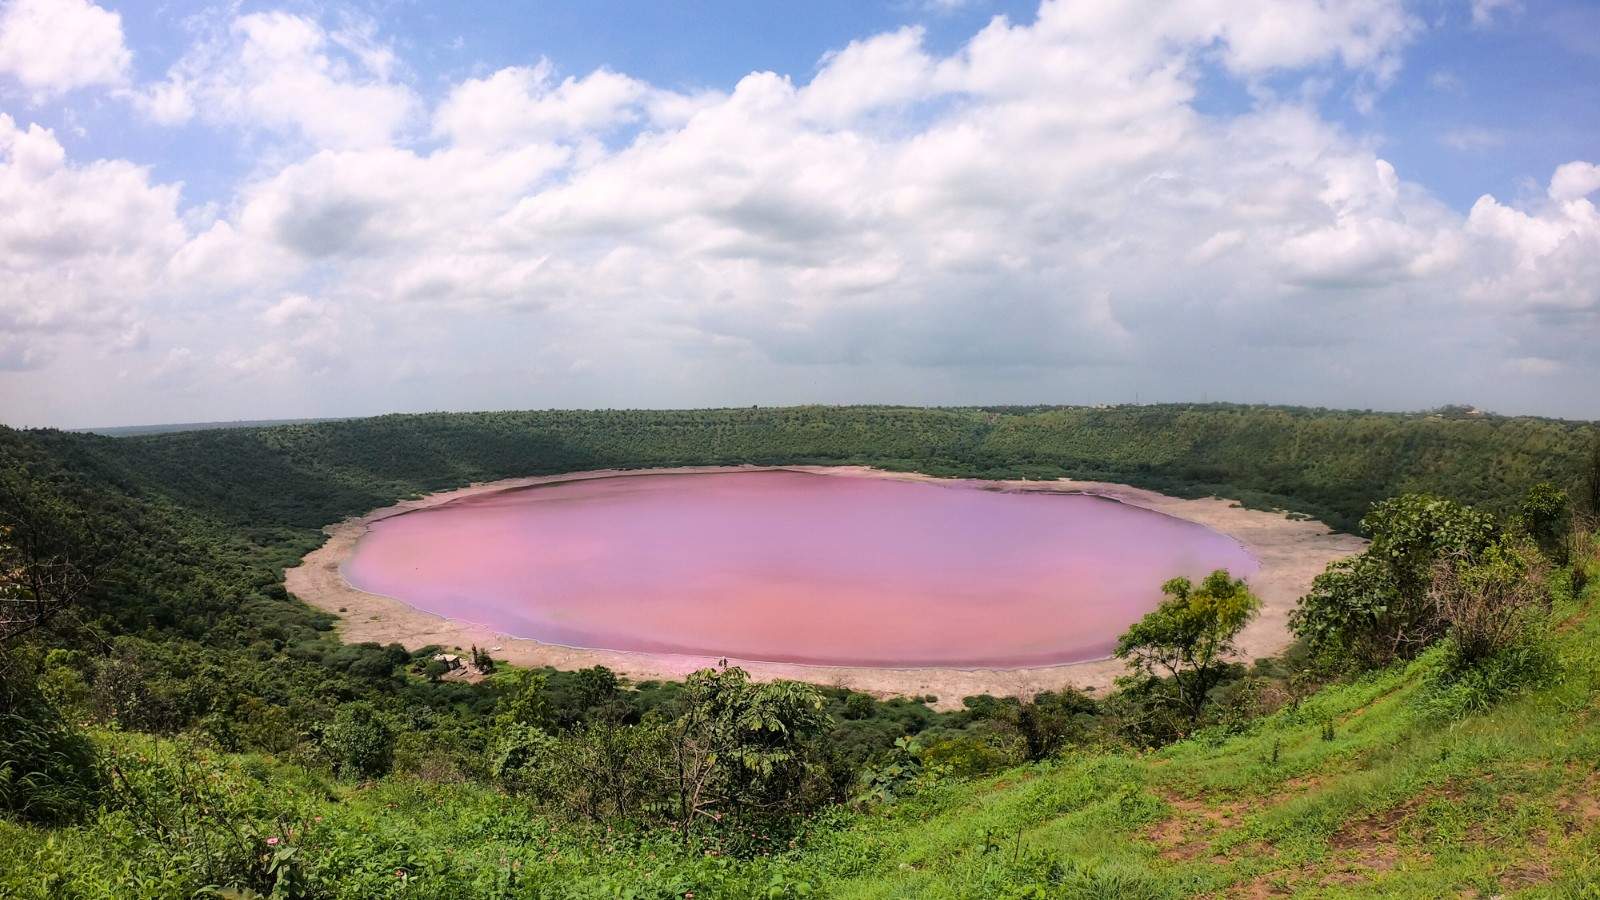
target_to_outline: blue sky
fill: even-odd
[[[423,95],[439,97],[457,80],[546,57],[567,74],[607,67],[662,86],[682,89],[729,88],[750,71],[772,70],[804,83],[825,55],[857,38],[910,25],[926,27],[928,48],[951,52],[997,14],[1021,23],[1031,22],[1038,4],[1026,2],[967,2],[948,7],[902,0],[875,2],[825,0],[801,5],[723,2],[646,3],[599,0],[508,4],[389,2],[345,5],[348,14],[369,16],[397,46]],[[1484,192],[1509,197],[1544,179],[1561,162],[1594,156],[1600,139],[1600,5],[1576,0],[1534,0],[1495,11],[1487,23],[1474,24],[1471,3],[1439,1],[1414,5],[1427,27],[1407,52],[1403,70],[1365,112],[1348,102],[1356,78],[1333,67],[1323,112],[1356,133],[1371,133],[1386,157],[1463,212]],[[129,156],[187,184],[197,200],[219,199],[253,159],[232,135],[196,129],[141,127],[112,105],[49,105],[36,109],[37,118],[59,128],[71,118],[89,129],[89,134],[63,143],[86,156]],[[157,79],[187,48],[186,20],[215,14],[216,4],[186,0],[158,3],[105,3],[121,14],[140,76]],[[1248,108],[1252,98],[1239,82],[1211,65],[1198,107],[1226,113]],[[239,12],[284,9],[312,15],[330,8],[324,3],[241,3]]]
[[[1593,187],[1600,158],[1600,5],[1572,0],[1299,0],[1168,5],[1111,0],[751,3],[247,3],[0,0],[0,201],[29,211],[0,233],[0,422],[75,425],[211,418],[360,414],[400,409],[779,402],[1112,402],[1134,399],[1227,399],[1401,408],[1465,401],[1513,412],[1599,417]]]

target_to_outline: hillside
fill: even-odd
[[[1465,698],[1434,688],[1439,652],[1319,693],[1236,736],[1185,741],[1148,755],[1082,755],[955,787],[906,804],[881,820],[864,823],[825,857],[833,861],[877,857],[853,872],[836,893],[843,897],[1092,896],[1106,897],[1259,896],[1307,892],[1330,896],[1408,897],[1493,896],[1526,889],[1530,896],[1591,896],[1600,885],[1600,620],[1592,614],[1600,593],[1593,584],[1582,600],[1558,604],[1555,654],[1561,665],[1549,686],[1506,701],[1486,713],[1460,708]]]
[[[1127,483],[1185,496],[1216,494],[1256,505],[1294,509],[1350,531],[1374,499],[1423,490],[1500,512],[1529,484],[1544,479],[1572,488],[1597,430],[1593,424],[1529,418],[1459,417],[1214,404],[1082,408],[1003,408],[803,407],[680,411],[555,411],[398,415],[295,425],[182,432],[119,438],[55,432],[12,433],[78,470],[145,496],[157,496],[230,526],[313,528],[393,502],[397,497],[508,477],[601,468],[743,463],[848,463],[980,477],[1073,478]]]
[[[1579,599],[1557,590],[1551,650],[1558,667],[1545,684],[1481,711],[1471,690],[1438,688],[1440,652],[1326,689],[1235,734],[1208,734],[1149,753],[1078,751],[976,780],[942,779],[895,803],[827,814],[786,845],[743,859],[684,845],[672,835],[637,835],[561,827],[517,799],[484,787],[412,777],[351,785],[270,756],[217,754],[193,742],[106,733],[97,736],[124,765],[146,767],[138,787],[155,803],[175,789],[192,804],[195,821],[231,821],[239,832],[296,847],[298,872],[336,897],[620,897],[1099,898],[1260,897],[1305,893],[1338,897],[1536,896],[1592,897],[1600,874],[1600,579]],[[15,897],[164,896],[214,847],[138,838],[137,812],[99,825],[46,832],[0,822],[0,891]],[[191,837],[202,829],[175,819],[163,827]],[[150,816],[179,816],[177,808],[152,806]]]
[[[749,685],[727,672],[685,682],[619,683],[610,672],[499,670],[479,684],[441,679],[426,649],[338,642],[333,619],[288,597],[281,573],[321,540],[321,526],[419,492],[521,474],[685,463],[864,463],[950,475],[1100,478],[1287,508],[1348,528],[1385,496],[1425,490],[1499,514],[1496,518],[1423,497],[1390,508],[1386,528],[1429,549],[1410,566],[1423,576],[1451,547],[1523,577],[1535,520],[1563,523],[1567,500],[1538,479],[1578,489],[1596,427],[1541,419],[1457,418],[1211,405],[1097,410],[852,408],[446,414],[122,437],[0,429],[0,598],[27,593],[25,542],[47,563],[71,559],[88,574],[66,615],[0,648],[0,897],[205,896],[207,885],[271,890],[278,897],[922,897],[1175,897],[1209,893],[1494,894],[1522,886],[1574,897],[1595,872],[1600,672],[1599,586],[1570,597],[1571,566],[1550,566],[1554,608],[1529,635],[1467,666],[1449,656],[1453,632],[1436,622],[1418,659],[1324,670],[1303,646],[1288,658],[1227,667],[1195,716],[1184,719],[1160,678],[1099,698],[1066,691],[1021,702],[974,696],[957,712],[935,712],[922,697],[883,702],[844,689]],[[724,804],[703,815],[684,803],[683,760],[720,772]],[[1583,545],[1579,568],[1594,574],[1593,546]]]

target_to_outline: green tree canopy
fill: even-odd
[[[1169,677],[1176,689],[1176,699],[1192,722],[1197,721],[1209,690],[1218,683],[1234,647],[1233,640],[1259,609],[1260,602],[1241,579],[1233,579],[1226,570],[1215,570],[1196,587],[1188,578],[1175,578],[1162,585],[1167,599],[1122,635],[1114,653],[1150,678]]]
[[[343,776],[359,779],[377,778],[389,773],[393,758],[394,732],[379,712],[368,702],[357,702],[344,705],[338,711],[323,737],[323,748],[332,760],[336,771]]]

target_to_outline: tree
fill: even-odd
[[[546,693],[548,678],[545,674],[524,670],[516,670],[512,674],[506,691],[497,703],[496,724],[501,728],[513,725],[523,725],[543,728],[549,724],[550,718],[549,705]]]
[[[1519,504],[1515,522],[1530,537],[1545,556],[1558,566],[1567,564],[1567,537],[1572,523],[1568,494],[1549,481],[1533,484]]]
[[[1084,740],[1088,735],[1089,727],[1098,711],[1094,699],[1069,687],[1059,692],[1046,691],[1038,693],[1030,701],[1020,704],[1017,710],[1017,728],[1024,740],[1029,761],[1039,761],[1052,756],[1070,744]]]
[[[1192,725],[1198,721],[1208,694],[1225,672],[1236,636],[1258,611],[1260,603],[1241,579],[1233,579],[1226,570],[1217,570],[1208,575],[1197,588],[1186,578],[1172,578],[1161,587],[1168,598],[1121,636],[1114,654],[1151,679],[1169,677],[1176,689],[1176,699]]]
[[[393,731],[378,712],[366,701],[342,705],[323,737],[322,747],[332,761],[336,772],[343,776],[361,779],[378,778],[388,773],[392,765],[394,738]]]
[[[472,665],[484,674],[492,674],[495,670],[495,661],[488,651],[473,645],[471,649]]]
[[[1379,558],[1364,552],[1329,564],[1324,572],[1314,578],[1312,587],[1289,617],[1290,630],[1304,642],[1321,663],[1336,667],[1352,666],[1363,668],[1379,666],[1394,658],[1407,643],[1410,632],[1400,627],[1392,613],[1404,606],[1388,566]]]
[[[68,508],[59,499],[40,490],[19,471],[0,471],[0,642],[44,626],[80,600],[94,582],[96,567],[82,528],[78,527]]]
[[[813,686],[781,680],[759,685],[752,683],[743,669],[723,664],[720,668],[700,670],[686,677],[682,713],[672,724],[671,736],[678,826],[686,834],[702,819],[720,820],[725,813],[739,815],[787,812],[795,806],[808,765],[807,743],[831,723],[823,710],[823,697]]]
[[[1496,539],[1499,530],[1492,516],[1447,499],[1425,494],[1405,494],[1376,503],[1361,522],[1361,529],[1371,536],[1371,544],[1367,552],[1387,565],[1401,595],[1408,600],[1423,598],[1431,582],[1434,563],[1444,555],[1480,552]]]
[[[491,773],[500,784],[510,792],[532,794],[541,799],[559,798],[553,766],[560,756],[558,740],[535,725],[510,721],[500,721],[495,728],[490,765]]]

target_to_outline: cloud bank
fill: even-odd
[[[608,69],[564,74],[543,58],[458,80],[430,100],[375,31],[274,11],[216,22],[162,77],[134,85],[117,16],[80,1],[11,0],[0,22],[0,68],[37,93],[106,91],[154,126],[204,125],[269,148],[222,205],[185,204],[183,189],[129,160],[70,160],[52,131],[0,114],[0,209],[0,300],[0,419],[77,422],[134,419],[366,412],[397,408],[904,400],[922,402],[1226,399],[1402,406],[1464,398],[1545,412],[1600,415],[1584,391],[1550,385],[1595,378],[1600,327],[1600,168],[1579,159],[1557,169],[1541,193],[1506,201],[1486,194],[1463,215],[1431,196],[1381,156],[1377,142],[1332,123],[1306,91],[1282,88],[1341,74],[1359,106],[1393,81],[1423,24],[1394,0],[1045,2],[1031,24],[995,18],[952,53],[934,53],[917,27],[865,37],[825,56],[808,80],[755,71],[724,90],[682,92]],[[1208,71],[1236,80],[1255,98],[1244,112],[1207,115],[1196,102]],[[43,27],[63,51],[26,50]]]

